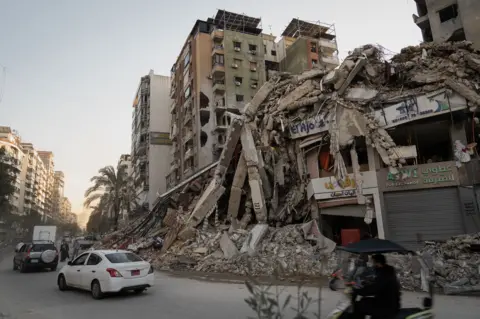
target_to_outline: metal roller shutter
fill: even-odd
[[[459,196],[456,188],[439,188],[435,189],[384,193],[389,239],[395,241],[409,249],[420,249],[423,245],[422,241],[431,240],[446,240],[452,236],[464,233],[465,229],[461,211]]]

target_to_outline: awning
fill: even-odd
[[[300,148],[304,148],[315,143],[320,142],[321,142],[327,133],[328,132],[322,132],[306,138],[304,138],[300,144]]]
[[[366,213],[366,210],[364,205],[344,205],[346,206],[341,206],[322,208],[321,209],[320,213],[323,215],[341,216],[354,217],[364,218]]]

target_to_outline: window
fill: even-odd
[[[318,61],[316,59],[312,59],[312,66],[316,65],[317,63],[318,65]]]
[[[250,69],[252,70],[256,70],[257,66],[257,63],[255,62],[250,62]]]
[[[458,16],[458,8],[457,4],[453,4],[443,9],[438,11],[439,16],[441,23],[442,23],[455,18]]]
[[[36,252],[43,252],[47,250],[56,250],[54,244],[34,244],[32,247],[31,251]]]
[[[243,82],[243,78],[241,77],[236,77],[238,76],[234,77],[234,81],[237,82],[239,82],[241,84]]]
[[[271,50],[271,54],[272,56],[276,56],[277,54],[276,50]]]
[[[313,53],[317,53],[317,47],[316,43],[313,43],[312,41],[311,46],[311,52]]]
[[[99,264],[102,260],[99,256],[93,253],[91,254],[90,255],[88,259],[87,264],[88,265],[95,265]]]
[[[190,97],[191,93],[191,91],[190,86],[188,86],[185,91],[185,98],[188,99]]]
[[[267,45],[264,45],[264,54],[267,54]]]
[[[241,49],[241,42],[234,41],[233,44],[235,49]]]
[[[123,263],[136,262],[143,261],[140,257],[133,253],[116,253],[106,254],[105,256],[110,262],[115,264],[118,263]]]
[[[243,102],[244,100],[244,96],[242,95],[236,95],[236,101],[239,102]]]
[[[224,65],[224,55],[220,54],[215,54],[212,59],[213,59],[212,64],[215,65],[215,64]]]
[[[87,253],[85,253],[81,255],[75,259],[72,263],[73,266],[77,266],[84,265],[85,262],[89,254]]]
[[[257,46],[252,44],[249,44],[249,51],[256,51],[257,50]]]
[[[190,53],[187,53],[187,54],[184,59],[184,67],[185,69],[188,65],[190,61]]]

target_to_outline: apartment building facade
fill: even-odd
[[[9,127],[4,126],[0,126],[0,147],[5,148],[6,152],[11,156],[12,160],[10,164],[16,171],[15,193],[13,194],[13,198],[11,199],[11,203],[14,209],[13,213],[18,214],[23,214],[22,201],[20,195],[21,190],[22,186],[22,181],[21,174],[25,155],[24,154],[21,145],[21,140],[17,132],[16,132]]]
[[[43,216],[45,212],[45,204],[47,188],[47,172],[44,164],[32,143],[21,143],[22,149],[25,155],[22,165],[22,170],[21,174],[22,184],[20,195],[21,201],[21,210],[24,214],[28,214],[31,212],[36,212]]]
[[[319,22],[312,22],[296,19],[292,19],[283,32],[280,40],[277,46],[280,63],[280,67],[282,71],[298,74],[311,69],[317,65],[324,67],[329,70],[339,66],[338,49],[336,37],[335,25]]]
[[[166,76],[155,75],[152,69],[149,74],[141,78],[133,104],[132,121],[131,152],[131,160],[132,174],[139,203],[150,208],[157,197],[157,193],[162,193],[166,191],[166,175],[168,174],[169,166],[170,147],[172,143],[170,139],[170,123],[169,108],[171,104],[170,95],[170,77]]]
[[[480,49],[480,29],[478,26],[478,18],[480,15],[480,1],[464,0],[415,0],[417,9],[417,14],[413,14],[414,23],[421,29],[423,40],[426,42],[435,42],[458,41],[466,40],[471,41],[476,49]]]
[[[170,172],[167,178],[167,184],[171,187],[191,175],[200,168],[208,165],[218,159],[225,144],[227,131],[230,124],[232,114],[239,114],[244,105],[250,101],[268,77],[269,72],[279,70],[276,46],[273,36],[262,34],[261,19],[222,10],[218,10],[214,18],[210,18],[205,21],[197,20],[185,43],[177,60],[171,70],[172,84],[170,93],[172,98],[171,113],[171,136],[173,143],[171,158]]]
[[[52,196],[52,213],[54,217],[56,217],[61,218],[62,214],[63,200],[64,197],[65,179],[64,173],[61,171],[55,171],[54,174],[54,184]]]
[[[54,156],[53,152],[49,151],[37,151],[40,158],[44,164],[46,172],[46,193],[44,209],[45,213],[49,218],[53,217],[52,213],[53,207],[54,185],[55,181],[55,173]]]
[[[67,197],[62,197],[61,199],[60,214],[60,218],[65,221],[68,222],[70,222],[71,217],[72,209],[71,203]]]

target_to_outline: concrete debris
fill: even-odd
[[[374,110],[403,101],[407,98],[443,89],[463,95],[471,107],[480,106],[480,96],[477,92],[480,81],[480,57],[469,42],[429,43],[405,48],[389,61],[385,60],[382,47],[367,45],[354,49],[336,70],[328,71],[316,68],[300,75],[278,72],[262,85],[250,102],[246,104],[241,115],[228,113],[231,121],[226,140],[217,165],[207,169],[181,187],[161,195],[150,213],[134,222],[125,229],[107,237],[110,246],[134,244],[133,249],[151,251],[138,244],[152,237],[154,232],[164,238],[163,255],[155,258],[157,263],[166,267],[173,265],[204,271],[228,272],[242,274],[247,271],[247,264],[253,264],[253,273],[270,274],[279,265],[288,273],[299,271],[311,275],[322,274],[321,264],[315,256],[325,253],[316,241],[302,235],[301,224],[318,218],[318,209],[313,208],[306,195],[306,186],[309,180],[307,170],[297,138],[320,133],[319,126],[328,131],[330,152],[334,160],[332,168],[336,180],[343,180],[348,176],[344,156],[350,154],[359,204],[367,205],[365,219],[367,223],[373,219],[368,209],[372,201],[362,195],[362,183],[355,146],[359,138],[364,138],[367,146],[371,146],[394,175],[406,162],[403,154],[383,126],[384,119],[376,117]],[[457,271],[451,265],[456,262],[469,265],[468,258],[476,258],[474,253],[463,259],[441,259],[448,269],[445,284],[450,284],[465,277],[464,270]],[[412,276],[409,269],[404,271],[409,274],[402,277],[404,286],[420,286],[421,276]],[[332,253],[328,267],[332,265],[336,253]],[[476,285],[476,281],[468,277],[469,285]],[[310,119],[315,119],[316,124],[312,127]]]

